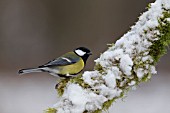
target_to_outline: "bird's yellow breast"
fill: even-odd
[[[60,66],[58,67],[59,71],[58,74],[65,75],[70,74],[68,75],[73,75],[78,73],[82,71],[84,67],[84,63],[83,59],[80,59],[79,61],[73,64],[68,65],[64,66]]]

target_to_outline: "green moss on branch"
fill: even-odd
[[[150,48],[150,54],[153,58],[154,59],[154,63],[157,63],[161,57],[165,54],[166,54],[168,45],[170,44],[170,22],[166,20],[168,19],[166,18],[170,18],[170,11],[166,11],[163,13],[163,17],[158,20],[159,22],[159,26],[157,27],[158,31],[159,29],[160,35],[158,35],[159,40],[153,42],[153,44]]]

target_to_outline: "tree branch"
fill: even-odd
[[[88,113],[86,112],[95,113],[99,113],[103,111],[108,109],[115,100],[122,98],[126,95],[128,91],[132,89],[136,86],[143,82],[147,81],[151,78],[152,74],[156,74],[155,66],[158,61],[160,57],[166,53],[166,48],[170,43],[170,0],[156,0],[155,3],[151,3],[147,11],[140,16],[138,21],[135,25],[131,27],[131,30],[124,35],[113,45],[113,44],[96,60],[94,71],[87,71],[75,78],[68,80],[64,80],[60,83],[60,87],[57,89],[60,96],[59,100],[53,107],[46,110],[45,112],[48,113]]]

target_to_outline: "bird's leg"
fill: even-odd
[[[66,79],[62,79],[58,80],[56,85],[55,88],[60,96],[63,94],[64,90],[65,86],[66,88],[67,82],[71,79],[67,78]]]

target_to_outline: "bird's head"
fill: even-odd
[[[85,63],[86,61],[91,54],[92,56],[92,53],[88,48],[84,47],[79,47],[74,50],[74,52],[84,60]]]

